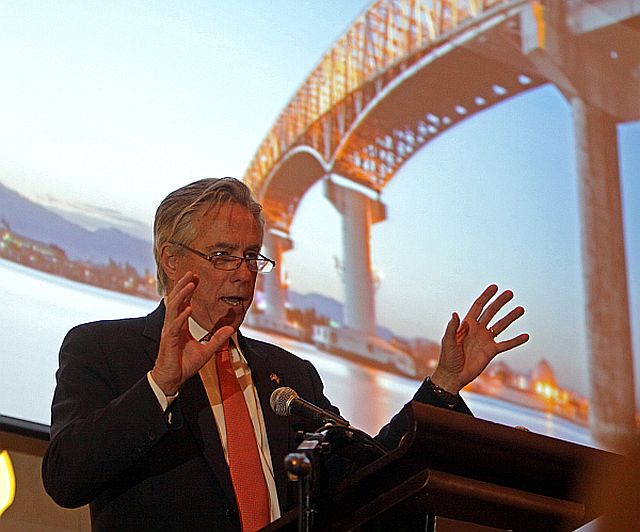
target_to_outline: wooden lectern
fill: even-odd
[[[318,497],[314,530],[323,531],[365,530],[390,532],[425,530],[428,514],[505,530],[522,531],[572,531],[602,514],[604,510],[595,495],[594,484],[611,467],[618,466],[623,456],[478,419],[462,414],[413,402],[404,407],[412,427],[396,449],[358,471],[333,491]],[[297,530],[297,512],[290,512],[264,530]]]

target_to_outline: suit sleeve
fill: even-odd
[[[324,385],[320,376],[316,369],[311,362],[304,360],[304,362],[312,388],[314,397],[306,399],[323,409],[328,410],[336,414],[340,415],[339,408],[331,404],[330,400],[324,395]]]
[[[393,449],[398,445],[403,435],[410,430],[407,416],[403,408],[383,427],[375,438],[380,443],[388,449]],[[323,389],[323,384],[320,376],[314,366],[310,362],[305,361],[310,378],[314,391],[314,397],[309,399],[315,404],[320,407],[338,414],[340,413],[338,408],[332,405],[329,400],[324,394]],[[425,381],[423,381],[411,400],[445,409],[451,409],[444,401],[430,390]],[[460,403],[452,410],[469,415],[473,415],[471,411],[461,397]]]
[[[112,372],[102,344],[96,339],[91,326],[79,326],[69,332],[63,342],[60,353],[56,389],[52,405],[51,439],[43,460],[42,473],[45,489],[58,504],[65,507],[77,507],[88,503],[104,489],[105,485],[131,466],[169,430],[166,418],[144,374],[122,392],[112,379]]]
[[[376,437],[377,440],[388,449],[393,449],[399,444],[403,435],[409,431],[409,425],[407,415],[404,408],[394,416],[387,425],[384,426]],[[432,392],[426,384],[426,379],[417,390],[412,399],[414,401],[445,409],[451,409],[442,399]],[[471,411],[461,397],[459,404],[452,409],[455,411],[473,416]]]

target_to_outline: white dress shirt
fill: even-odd
[[[270,499],[270,516],[272,522],[280,517],[280,512],[274,475],[264,419],[257,392],[251,376],[251,371],[245,358],[238,346],[236,333],[230,338],[229,349],[230,361],[242,388],[253,426]],[[227,462],[227,439],[224,413],[216,368],[215,357],[213,357],[200,369],[199,374],[203,382],[214,417]],[[179,394],[167,398],[148,372],[147,376],[150,384],[164,412]],[[209,332],[189,317],[189,330],[194,338],[202,338]]]

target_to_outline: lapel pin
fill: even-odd
[[[269,377],[272,382],[277,382],[275,383],[280,384],[281,380],[279,376],[275,373],[270,373]]]

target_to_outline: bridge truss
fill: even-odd
[[[244,178],[264,204],[267,217],[276,226],[288,228],[301,196],[314,181],[330,172],[335,172],[378,193],[401,167],[420,147],[463,119],[495,103],[543,82],[526,64],[521,53],[518,14],[524,9],[531,9],[532,2],[521,0],[378,0],[357,18],[351,26],[324,55],[279,116],[258,149]],[[293,176],[290,168],[287,185],[277,175],[292,157],[303,152],[315,159],[318,168],[303,177],[298,164]],[[447,56],[447,71],[436,66]],[[459,61],[452,71],[451,60]],[[498,62],[491,56],[502,56]],[[505,70],[505,62],[513,64]]]

